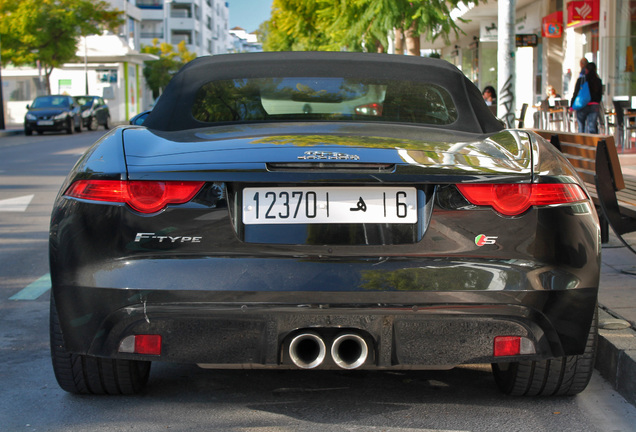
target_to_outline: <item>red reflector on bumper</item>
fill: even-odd
[[[121,342],[119,348],[119,352],[150,355],[161,355],[161,342],[162,340],[160,335],[134,335],[124,338]]]
[[[527,338],[518,336],[497,336],[494,340],[494,346],[493,355],[496,357],[509,356],[522,355],[535,354],[536,352],[535,346],[531,340]]]
[[[495,338],[494,343],[494,357],[503,356],[511,356],[520,354],[520,337],[508,337],[500,336]]]

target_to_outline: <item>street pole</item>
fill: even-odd
[[[498,117],[504,120],[509,128],[514,127],[515,115],[515,52],[516,48],[515,27],[515,20],[516,0],[499,0],[498,5],[498,97],[497,101],[498,105]]]
[[[85,82],[85,95],[89,95],[89,87],[88,77],[87,56],[87,38],[88,37],[84,36],[84,62]]]
[[[0,57],[0,130],[4,130],[5,128],[4,110],[3,91],[2,77],[1,64],[2,66],[1,55]],[[0,41],[0,53],[1,51],[1,39]]]

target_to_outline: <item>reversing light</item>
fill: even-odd
[[[66,192],[66,196],[83,199],[97,201],[125,203],[138,212],[149,214],[163,209],[169,204],[182,204],[191,200],[203,187],[204,182],[164,181],[130,181],[108,180],[79,180],[72,184]]]
[[[151,355],[161,355],[161,344],[162,340],[161,335],[151,334],[146,335],[133,335],[125,337],[120,343],[118,351],[124,353],[129,353]]]
[[[578,184],[536,184],[457,184],[457,187],[464,197],[472,204],[477,205],[491,206],[502,215],[513,216],[521,214],[533,206],[564,204],[579,202],[587,199],[586,194]]]
[[[494,344],[493,355],[496,357],[511,356],[522,355],[535,354],[536,352],[533,342],[528,338],[517,336],[497,336],[494,340]]]

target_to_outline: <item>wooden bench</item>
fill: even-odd
[[[631,250],[636,253],[632,247],[624,241],[622,235],[636,230],[636,178],[624,178],[614,140],[614,136],[539,130],[532,130],[550,142],[563,153],[573,166],[585,184],[596,206],[602,210],[599,214],[601,221],[602,237],[603,243],[608,241],[608,224],[612,228],[620,240]]]

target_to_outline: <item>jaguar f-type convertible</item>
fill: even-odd
[[[83,155],[66,179],[55,202],[50,225],[51,307],[51,346],[54,371],[60,386],[69,392],[88,394],[130,394],[140,391],[147,382],[152,361],[191,363],[207,368],[243,368],[377,370],[449,369],[461,364],[491,363],[495,381],[503,392],[515,395],[573,395],[585,389],[593,370],[597,333],[597,296],[600,268],[600,232],[596,212],[584,185],[558,150],[530,130],[506,129],[485,104],[478,89],[457,68],[441,60],[376,54],[295,52],[222,55],[195,59],[176,74],[142,125],[121,126],[108,132]]]

